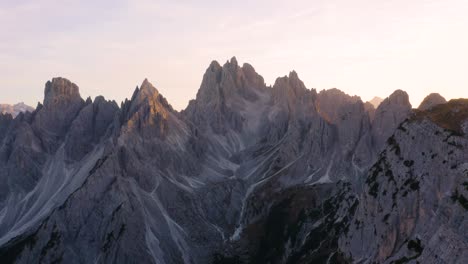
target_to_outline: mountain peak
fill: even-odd
[[[381,103],[386,102],[389,104],[394,105],[401,105],[408,106],[408,104],[411,108],[411,105],[409,101],[409,97],[407,93],[404,91],[399,89],[397,90],[396,90],[386,99]]]
[[[78,86],[67,79],[60,77],[56,77],[46,83],[45,87],[44,96],[44,106],[48,107],[57,104],[61,103],[65,103],[69,101],[81,101],[82,99],[80,95]]]
[[[428,110],[432,108],[437,105],[446,103],[447,102],[446,99],[439,94],[437,93],[432,93],[427,96],[423,100],[418,108],[420,110]]]
[[[292,79],[299,79],[297,72],[294,70],[292,70],[289,74],[289,78]]]
[[[385,144],[386,140],[392,135],[395,128],[408,117],[411,113],[411,105],[409,101],[409,95],[404,91],[400,90],[396,90],[379,105],[375,112],[375,116],[372,125],[372,131],[374,143],[379,152]]]
[[[222,68],[225,73],[230,74],[233,78],[237,78],[237,76],[241,70],[241,69],[238,64],[236,57],[232,57],[231,59],[224,64]]]
[[[230,61],[230,64],[238,66],[238,62],[235,56],[233,56]]]
[[[142,83],[139,87],[137,86],[134,91],[130,101],[131,101],[132,105],[138,105],[145,101],[151,100],[151,98],[155,99],[158,97],[159,93],[157,89],[149,82],[147,78],[145,78]]]
[[[157,101],[172,111],[172,107],[168,104],[166,100],[159,92],[154,86],[153,84],[149,82],[146,77],[140,86],[136,88],[133,95],[131,101],[131,112],[135,111],[142,105],[146,103],[153,106]]]
[[[369,101],[368,101],[375,109],[379,107],[378,106],[382,103],[383,99],[379,97],[375,96]]]
[[[310,90],[306,88],[305,84],[299,79],[298,75],[295,71],[291,71],[288,76],[281,77],[276,79],[275,83],[272,89],[274,102],[288,111],[294,115],[294,114],[305,111],[303,110],[308,108],[307,115],[315,112],[315,106],[314,106],[317,95],[316,91],[314,89]]]
[[[294,70],[290,72],[288,76],[277,78],[273,87],[277,89],[282,89],[286,90],[290,97],[292,95],[299,96],[305,92],[307,91],[307,89],[305,85],[299,78],[297,73]]]
[[[359,96],[351,96],[340,90],[336,88],[332,88],[327,90],[323,90],[318,93],[316,103],[317,110],[321,116],[325,118],[328,122],[335,123],[345,120],[344,117],[351,111],[357,111],[355,113],[360,111],[364,111],[364,108],[360,109],[361,108],[355,106],[358,102],[362,103]],[[360,118],[361,116],[356,113],[356,117]]]
[[[167,101],[147,79],[144,79],[140,87],[136,88],[131,100],[126,102],[122,107],[123,108],[126,131],[137,131],[146,137],[150,137],[152,135],[157,135],[161,137],[166,135],[169,115],[173,110],[172,106]]]
[[[213,60],[210,64],[207,70],[208,71],[215,72],[219,71],[222,67],[219,63],[218,61],[214,60]]]
[[[222,97],[229,98],[238,95],[253,101],[256,97],[254,90],[260,90],[265,87],[264,79],[260,76],[250,64],[246,63],[239,67],[237,60],[234,56],[230,61],[228,61],[221,67],[217,61],[212,61],[210,65],[205,72],[199,91],[197,93],[197,100],[202,100],[205,104],[209,101],[218,101]]]
[[[158,90],[154,87],[154,85],[149,82],[147,78],[145,78],[140,87],[140,93],[143,93],[148,95],[150,94],[152,95],[156,93],[159,94]]]

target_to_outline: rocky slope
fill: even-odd
[[[266,86],[263,79],[249,63],[241,65],[233,58],[222,66],[217,62],[210,63],[196,97],[183,112],[177,112],[147,79],[135,90],[133,97],[119,105],[102,97],[83,100],[76,85],[61,77],[46,83],[44,101],[33,112],[21,114],[14,118],[10,115],[0,115],[0,258],[3,263],[363,263],[381,262],[462,263],[468,261],[466,229],[467,191],[466,142],[468,103],[462,100],[434,106],[428,110],[412,110],[407,93],[397,90],[374,109],[355,96],[350,96],[336,89],[320,91],[306,88],[296,72],[277,79],[273,86]]]

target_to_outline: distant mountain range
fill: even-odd
[[[77,85],[64,78],[54,78],[46,83],[44,100],[35,110],[15,117],[0,114],[0,259],[2,263],[468,263],[468,136],[468,100],[460,99],[447,102],[438,94],[429,95],[417,110],[412,107],[406,92],[397,90],[374,107],[376,101],[364,103],[358,96],[350,96],[337,89],[318,91],[306,87],[295,71],[277,79],[273,86],[266,86],[264,80],[249,64],[240,64],[233,58],[222,66],[214,60],[206,70],[196,97],[183,111],[176,111],[146,78],[129,99],[119,105],[102,97],[82,99]]]
[[[382,103],[384,99],[383,99],[379,97],[374,97],[373,99],[369,101],[374,107],[375,108],[379,108],[377,107],[381,104],[379,103]]]
[[[16,104],[12,105],[6,104],[0,104],[0,113],[4,114],[8,113],[15,117],[21,112],[25,112],[29,111],[30,112],[34,111],[34,108],[25,104],[21,102],[21,103]]]

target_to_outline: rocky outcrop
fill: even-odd
[[[74,120],[85,105],[85,101],[81,97],[77,86],[68,80],[63,78],[55,78],[46,83],[44,97],[43,105],[40,105],[36,111],[34,120],[32,124],[35,133],[39,135],[43,147],[50,153],[56,152],[60,144],[65,138],[66,134]]]
[[[343,119],[343,113],[342,109],[344,105],[357,103],[358,102],[362,102],[358,96],[350,96],[339,90],[335,88],[327,90],[322,90],[318,95],[317,104],[317,108],[320,114],[328,121],[332,123],[336,123]]]
[[[315,102],[317,95],[316,91],[307,89],[303,82],[299,79],[298,75],[294,70],[288,74],[290,75],[276,79],[275,83],[273,86],[273,104],[283,110],[288,112],[291,118],[297,117],[301,118],[301,115],[307,115],[316,112]]]
[[[252,66],[245,64],[240,68],[235,57],[221,67],[218,62],[212,62],[204,75],[202,83],[196,97],[196,100],[192,100],[187,108],[184,112],[190,120],[202,129],[209,129],[216,134],[226,134],[230,129],[240,133],[246,124],[244,122],[245,119],[242,114],[242,110],[248,107],[247,105],[259,100],[266,87],[262,77],[256,73]]]
[[[123,133],[137,132],[145,137],[149,137],[156,135],[159,137],[166,137],[169,129],[169,120],[172,116],[173,110],[167,101],[147,79],[145,79],[140,87],[136,89],[132,97],[131,101],[129,101],[124,105],[122,114],[123,116],[122,122],[123,120],[124,129]]]
[[[287,131],[295,126],[301,125],[314,119],[318,118],[318,116],[315,102],[317,95],[316,91],[307,89],[303,82],[299,79],[298,75],[295,71],[291,71],[288,76],[277,78],[271,90],[271,102],[272,106],[268,114],[269,120],[272,122],[268,124],[269,137],[275,140],[279,140]]]
[[[64,78],[54,78],[46,83],[44,94],[44,106],[47,108],[55,108],[68,103],[72,104],[81,102],[82,100],[79,93],[79,89],[77,85]]]
[[[432,93],[425,97],[424,99],[421,103],[418,108],[420,110],[427,110],[437,105],[443,104],[447,102],[444,97],[437,93]]]
[[[373,143],[377,152],[380,152],[386,141],[393,133],[398,126],[402,122],[407,118],[408,118],[411,112],[411,105],[409,101],[409,98],[407,93],[401,90],[397,90],[382,102],[376,110],[375,116],[372,125],[372,135]]]
[[[97,145],[103,140],[109,138],[109,134],[111,131],[112,127],[110,127],[114,120],[114,118],[119,109],[117,104],[112,101],[106,101],[103,96],[98,96],[92,103],[88,103],[79,113],[72,123],[69,130],[68,136],[65,143],[65,152],[68,158],[74,161],[79,161]]]
[[[322,117],[329,122],[336,125],[338,132],[339,144],[342,150],[344,156],[352,156],[359,142],[370,129],[370,118],[365,106],[359,97],[355,96],[350,96],[337,89],[335,89],[320,91],[317,101],[317,107]]]

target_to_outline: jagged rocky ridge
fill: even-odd
[[[14,117],[16,117],[19,113],[24,112],[30,112],[34,111],[34,108],[23,103],[23,102],[12,105],[8,104],[0,104],[0,114],[10,114]]]
[[[196,97],[183,112],[176,112],[161,94],[146,80],[135,91],[132,97],[119,105],[101,98],[82,100],[76,85],[63,78],[55,78],[46,84],[44,101],[31,113],[21,113],[14,119],[9,115],[0,115],[0,258],[3,263],[257,263],[401,263],[418,261],[422,263],[464,263],[468,260],[467,243],[468,171],[467,162],[468,102],[461,100],[435,105],[426,110],[412,110],[406,92],[397,90],[374,109],[356,97],[349,96],[336,89],[318,92],[306,88],[295,72],[277,79],[272,87],[268,87],[250,64],[239,65],[234,57],[222,66],[215,61],[208,67]]]

